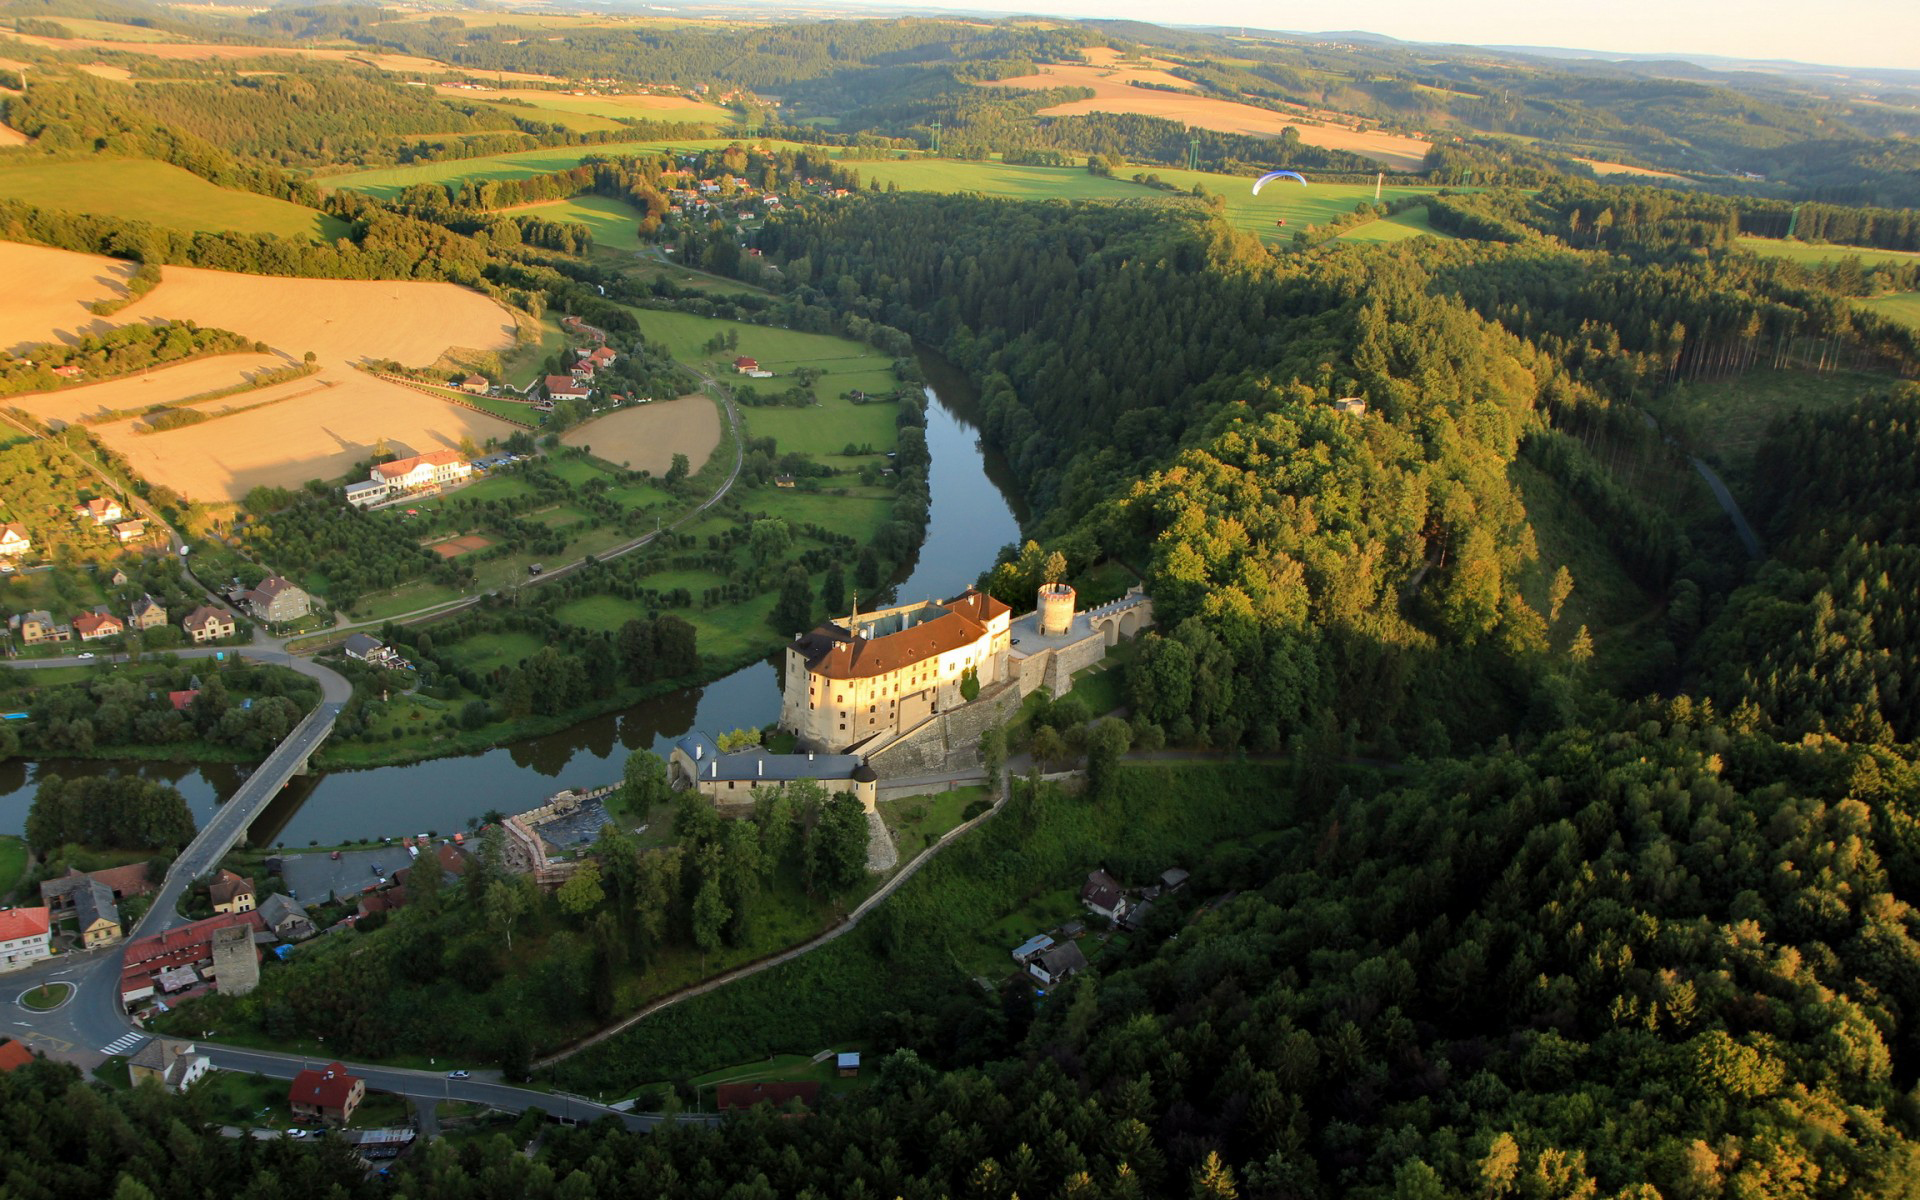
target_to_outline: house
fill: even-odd
[[[1054,945],[1054,939],[1047,934],[1037,934],[1010,952],[1017,965],[1024,966]]]
[[[603,345],[598,347],[589,354],[588,358],[598,369],[610,366],[618,359],[617,351]]]
[[[716,1108],[721,1112],[748,1110],[764,1102],[779,1108],[795,1098],[805,1107],[815,1106],[821,1085],[817,1082],[807,1081],[781,1082],[763,1081],[759,1082],[725,1083],[716,1085]]]
[[[141,519],[135,519],[114,524],[112,532],[116,540],[123,544],[131,543],[145,536],[146,530],[145,521]]]
[[[489,381],[483,376],[476,374],[470,374],[460,381],[459,386],[460,390],[472,394],[486,394],[490,386]]]
[[[383,479],[371,479],[350,484],[343,489],[344,497],[349,504],[358,508],[369,507],[387,499],[392,490]]]
[[[745,356],[738,356],[733,362],[733,366],[737,373],[745,374],[760,369],[756,359]]]
[[[169,702],[174,711],[185,712],[189,710],[193,702],[200,694],[200,689],[188,689],[184,690],[175,690],[168,693]]]
[[[148,879],[146,863],[135,863],[119,867],[104,869],[89,873],[71,867],[64,876],[43,882],[40,886],[41,899],[57,917],[76,908],[76,892],[91,883],[98,883],[107,888],[115,904],[130,897],[149,895],[155,890],[154,884]]]
[[[432,487],[453,485],[466,481],[471,475],[471,464],[457,450],[441,450],[374,465],[368,482],[383,482],[393,495]]]
[[[346,638],[344,650],[347,657],[377,666],[391,668],[404,668],[407,664],[394,650],[369,635],[357,633]]]
[[[329,1064],[323,1069],[305,1069],[294,1079],[289,1092],[289,1104],[296,1118],[325,1121],[330,1124],[345,1125],[365,1096],[365,1084],[362,1079],[348,1074],[343,1064],[337,1061]]]
[[[1160,885],[1165,892],[1177,891],[1186,885],[1190,877],[1190,873],[1182,868],[1175,867],[1167,870],[1160,876]]]
[[[248,994],[258,986],[260,952],[254,940],[252,927],[239,925],[214,930],[211,942],[212,963],[211,969],[217,992],[222,995],[239,996]]]
[[[544,377],[543,386],[549,402],[556,402],[569,399],[586,400],[591,396],[591,388],[569,375],[548,375]]]
[[[108,498],[97,498],[76,506],[74,513],[76,517],[91,519],[96,526],[103,526],[123,520],[125,515],[118,501]]]
[[[0,1041],[0,1073],[7,1073],[29,1064],[33,1061],[34,1055],[23,1043],[8,1039]]]
[[[31,540],[24,526],[16,522],[10,522],[0,525],[0,557],[16,557],[25,553],[31,549]]]
[[[773,481],[776,488],[787,489],[791,489],[796,487],[796,482],[795,477],[790,474],[783,473],[775,476]]]
[[[856,1051],[836,1053],[836,1070],[839,1078],[851,1078],[858,1077],[860,1069],[861,1057],[860,1052]]]
[[[242,925],[254,932],[265,930],[264,921],[256,911],[236,914],[222,914],[162,933],[136,939],[128,943],[122,955],[121,993],[123,1005],[130,1007],[140,1000],[152,997],[158,989],[172,992],[199,986],[197,969],[213,965],[213,934],[220,929]]]
[[[263,580],[254,588],[246,593],[247,606],[256,618],[271,623],[287,622],[306,617],[312,610],[312,598],[308,593],[283,577],[276,575]]]
[[[311,936],[316,932],[310,916],[304,907],[284,894],[270,894],[257,908],[269,931],[285,941],[299,941]]]
[[[137,1088],[143,1081],[152,1080],[173,1093],[183,1092],[212,1068],[207,1055],[198,1053],[194,1044],[166,1038],[154,1038],[127,1062],[130,1083]]]
[[[407,904],[408,898],[405,886],[395,885],[361,896],[357,908],[359,918],[396,911]]]
[[[50,956],[51,925],[50,912],[47,907],[22,907],[0,910],[0,971],[19,969]]]
[[[850,791],[871,812],[877,799],[878,776],[861,755],[805,752],[774,754],[756,745],[724,755],[704,732],[695,731],[678,741],[669,755],[669,774],[676,787],[687,787],[718,804],[751,804],[754,789],[784,788],[801,780],[827,784],[830,791]]]
[[[1365,400],[1357,397],[1347,397],[1334,400],[1334,406],[1336,410],[1342,413],[1355,416],[1365,416],[1367,409],[1367,404]]]
[[[240,876],[230,870],[222,869],[208,888],[214,911],[219,914],[251,912],[255,907],[255,892],[252,880]]]
[[[68,381],[76,381],[85,377],[85,370],[77,364],[65,364],[51,368],[52,373],[61,378]]]
[[[167,609],[149,594],[144,595],[132,605],[129,627],[143,631],[165,626],[168,622]]]
[[[182,627],[193,643],[202,643],[232,636],[235,631],[235,619],[232,613],[211,605],[203,605],[196,608],[182,620]]]
[[[18,627],[23,645],[30,646],[47,643],[67,642],[73,639],[72,626],[62,623],[56,624],[48,610],[32,610],[18,617]]]
[[[1069,941],[1055,946],[1043,953],[1027,965],[1028,974],[1042,984],[1053,986],[1086,969],[1088,963],[1078,943]]]
[[[1090,873],[1080,893],[1081,902],[1093,913],[1113,921],[1117,921],[1125,914],[1126,902],[1124,891],[1117,882],[1103,870],[1097,870]]]
[[[1119,923],[1124,930],[1137,931],[1144,927],[1154,907],[1153,898],[1144,898],[1129,906]],[[1154,891],[1158,889],[1147,889]]]
[[[72,626],[82,642],[94,641],[123,634],[125,630],[124,622],[102,608],[97,608],[91,612],[81,615],[73,621]]]
[[[123,933],[120,917],[112,888],[97,880],[87,879],[85,883],[70,893],[77,931],[83,948],[90,949],[115,943],[121,940]]]

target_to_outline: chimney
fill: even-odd
[[[764,777],[764,759],[758,759],[756,762],[756,773],[757,777]]]
[[[695,750],[695,756],[697,762],[703,758],[703,745],[699,743],[696,743]]]

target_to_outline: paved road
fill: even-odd
[[[1726,485],[1713,469],[1700,458],[1694,457],[1689,460],[1709,486],[1719,504],[1731,519],[1736,533],[1750,559],[1759,560],[1762,556],[1761,543]]]

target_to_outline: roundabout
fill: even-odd
[[[17,997],[17,1001],[22,1007],[35,1012],[49,1012],[58,1010],[69,1002],[76,992],[75,986],[69,982],[47,982],[23,992]]]

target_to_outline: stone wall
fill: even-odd
[[[1023,694],[1017,683],[1009,682],[984,690],[972,704],[940,714],[873,753],[867,763],[882,780],[914,777],[979,767],[979,739],[985,731],[1010,719],[1018,711]]]
[[[1054,651],[1050,654],[1043,681],[1050,694],[1056,699],[1072,688],[1074,673],[1103,661],[1108,645],[1101,634],[1095,633],[1080,641]]]

